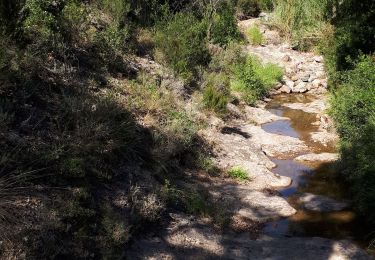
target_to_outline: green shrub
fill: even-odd
[[[235,15],[235,11],[232,5],[228,2],[224,2],[220,8],[220,11],[216,13],[212,19],[211,35],[211,39],[214,44],[226,45],[231,42],[239,40],[241,35],[238,28],[236,19]]]
[[[373,188],[375,184],[375,82],[375,61],[370,57],[361,57],[359,62],[354,65],[354,69],[345,73],[343,78],[343,82],[338,88],[332,99],[332,108],[331,113],[337,124],[337,130],[341,138],[340,145],[343,161],[343,172],[350,184],[356,202],[356,206],[362,214],[367,216],[369,220],[375,223],[375,191]]]
[[[270,11],[269,12],[273,10],[274,8],[274,4],[275,0],[259,0],[259,4],[262,10],[266,11]]]
[[[228,176],[235,179],[242,181],[246,181],[249,180],[248,174],[247,171],[242,168],[238,166],[236,166],[232,168],[228,171]]]
[[[229,83],[229,77],[222,73],[220,74],[213,73],[208,75],[206,81],[206,85],[203,92],[203,102],[206,108],[210,109],[218,113],[223,113],[226,111],[226,107],[229,99],[229,89],[228,91]]]
[[[253,27],[248,28],[246,32],[246,35],[251,44],[256,45],[260,45],[264,43],[265,39],[264,39],[263,35],[260,30],[259,27],[255,26],[251,26]]]
[[[220,171],[220,169],[215,165],[214,161],[210,158],[201,154],[200,154],[198,158],[198,163],[199,167],[210,175],[213,176],[215,176],[219,175]]]
[[[245,63],[246,59],[246,55],[244,51],[243,50],[243,46],[235,42],[230,42],[225,48],[221,48],[219,49],[214,53],[212,55],[211,61],[209,65],[210,70],[214,71],[218,73],[223,73],[229,75],[231,74],[235,66],[239,64]]]
[[[231,90],[236,91],[240,93],[244,101],[250,105],[254,105],[256,101],[265,96],[268,92],[275,84],[281,80],[283,73],[282,69],[276,65],[272,64],[263,64],[258,60],[250,56],[249,56],[245,63],[239,64],[235,67],[234,71],[234,75],[231,84]]]
[[[253,59],[249,57],[246,62],[247,63],[237,65],[234,71],[234,77],[231,82],[231,90],[241,93],[242,98],[246,103],[250,105],[254,105],[256,101],[267,93],[267,92],[258,75],[255,73]]]
[[[155,40],[156,47],[162,52],[163,56],[164,62],[185,79],[192,79],[195,74],[197,73],[199,66],[204,66],[208,64],[210,60],[210,56],[206,44],[206,26],[205,22],[200,21],[192,15],[187,13],[178,13],[166,22],[163,22],[158,25]]]
[[[218,113],[222,113],[226,111],[226,106],[228,102],[228,97],[219,90],[212,86],[207,86],[204,91],[203,94],[203,100],[205,107],[214,111]]]
[[[212,214],[212,208],[202,196],[198,193],[192,193],[187,195],[186,201],[186,205],[187,211],[189,214],[205,216],[208,216]]]
[[[237,12],[239,17],[243,19],[244,18],[254,17],[258,17],[261,11],[260,5],[258,0],[238,0],[237,3]]]
[[[255,74],[260,78],[260,80],[263,84],[267,90],[269,90],[275,86],[276,84],[282,80],[283,73],[283,69],[277,65],[270,63],[262,64],[259,60],[253,59],[253,66]]]
[[[332,77],[333,72],[344,70],[352,69],[353,62],[352,61],[357,59],[362,54],[372,54],[375,50],[375,41],[374,43],[375,27],[373,22],[375,19],[374,2],[370,0],[358,1],[350,0],[346,0],[339,3],[341,4],[335,3],[334,9],[336,10],[334,18],[332,22],[335,28],[330,40],[327,44],[323,51],[325,55],[326,64]]]

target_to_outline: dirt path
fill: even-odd
[[[295,176],[272,172],[279,161],[286,160],[313,163],[331,162],[337,160],[338,156],[331,147],[335,144],[337,137],[331,130],[330,120],[325,113],[327,80],[322,57],[309,53],[302,53],[292,50],[287,44],[282,43],[277,33],[260,24],[268,43],[264,46],[247,46],[247,52],[258,57],[263,61],[276,63],[285,69],[284,83],[276,88],[272,94],[305,93],[300,102],[296,97],[292,102],[278,98],[279,105],[301,113],[300,121],[315,127],[306,128],[293,126],[297,122],[286,115],[278,114],[278,110],[265,103],[260,103],[258,107],[234,106],[229,107],[230,111],[237,115],[237,119],[227,123],[215,118],[211,127],[201,132],[201,136],[214,147],[216,165],[223,170],[238,166],[246,170],[251,181],[244,183],[235,183],[222,180],[206,183],[206,188],[216,203],[221,203],[226,212],[238,226],[251,229],[257,227],[259,228],[298,214],[297,209],[288,201],[289,188],[295,188],[296,180]],[[262,232],[255,238],[252,232],[237,232],[215,228],[209,220],[196,218],[182,214],[170,214],[170,221],[161,234],[153,235],[135,243],[127,256],[131,259],[209,259],[213,258],[232,259],[370,259],[367,253],[348,240],[337,240],[315,237],[296,237],[276,235],[272,232]],[[301,204],[314,211],[336,211],[346,207],[346,203],[324,196],[307,193],[300,196]],[[260,21],[256,19],[240,22],[240,28],[244,29]],[[274,191],[284,189],[286,193]]]

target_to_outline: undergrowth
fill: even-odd
[[[236,166],[232,168],[228,171],[228,176],[235,179],[242,181],[246,181],[249,180],[248,174],[246,170],[245,171],[242,167]]]

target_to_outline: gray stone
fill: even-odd
[[[323,57],[321,56],[318,56],[314,57],[314,60],[318,63],[322,63],[323,61]]]
[[[292,92],[292,90],[289,86],[285,85],[284,85],[279,89],[281,93],[287,93],[288,94]]]
[[[303,93],[307,92],[307,88],[306,85],[308,85],[304,82],[300,82],[300,83],[296,85],[293,89],[293,92],[298,93]]]
[[[339,154],[335,153],[325,153],[317,154],[311,153],[313,154],[308,154],[299,156],[295,158],[296,161],[315,162],[333,162],[338,160],[339,158]]]
[[[286,87],[287,85],[290,89],[294,89],[293,88],[295,85],[294,81],[290,80],[287,80],[285,83]]]
[[[300,81],[307,82],[308,82],[310,77],[310,74],[307,74],[303,75],[300,79],[302,80]]]
[[[299,200],[307,210],[322,212],[329,212],[340,211],[348,207],[348,203],[336,201],[334,199],[319,195],[315,195],[310,193],[304,193],[299,199]]]

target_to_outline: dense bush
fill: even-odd
[[[372,221],[375,222],[375,192],[373,188],[375,184],[375,63],[372,57],[361,57],[359,62],[354,65],[354,69],[343,74],[343,81],[338,88],[332,99],[332,114],[337,124],[337,130],[341,137],[340,146],[343,158],[344,166],[343,172],[350,184],[357,203],[357,208]]]
[[[327,66],[332,76],[335,71],[347,70],[352,68],[352,61],[357,59],[362,54],[369,54],[375,52],[375,41],[374,37],[375,33],[375,2],[370,0],[361,1],[345,0],[341,4],[337,4],[333,7],[336,11],[332,22],[335,26],[335,30],[329,42],[326,46],[323,51],[325,53]]]
[[[248,57],[245,63],[239,64],[235,67],[234,71],[234,75],[233,79],[231,83],[231,89],[241,93],[243,99],[250,105],[254,105],[256,101],[265,96],[268,92],[277,82],[281,80],[282,74],[283,74],[282,69],[272,64],[268,64],[262,65],[259,61],[252,57]]]
[[[161,22],[157,27],[157,30],[155,40],[156,47],[163,53],[163,61],[173,69],[177,73],[186,79],[191,79],[197,72],[199,67],[207,65],[209,62],[210,56],[206,44],[207,36],[206,23],[201,21],[191,14],[187,13],[179,13],[166,21]]]
[[[206,80],[205,87],[203,93],[203,102],[206,108],[210,109],[218,113],[222,113],[226,111],[226,107],[229,99],[229,80],[228,76],[223,73],[219,74],[213,73],[208,75]]]
[[[212,18],[212,22],[210,35],[210,39],[214,44],[225,45],[229,43],[240,39],[240,34],[235,16],[235,10],[231,3],[223,2],[219,8],[219,10]]]
[[[243,19],[243,18],[258,17],[261,11],[261,7],[258,0],[238,0],[237,3],[237,13],[239,17]]]

